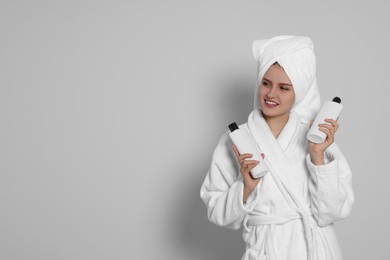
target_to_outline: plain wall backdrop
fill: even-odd
[[[231,121],[244,123],[252,109],[257,64],[252,56],[251,45],[253,41],[281,34],[305,35],[313,39],[317,60],[317,75],[322,101],[338,95],[343,99],[344,109],[339,119],[340,127],[336,138],[353,171],[353,182],[356,200],[351,217],[336,223],[337,234],[345,259],[390,259],[388,244],[389,224],[390,173],[388,165],[389,129],[389,47],[390,1],[384,1],[239,1],[86,1],[12,1],[0,0],[0,259],[141,259],[232,260],[239,259],[245,250],[240,231],[234,231],[208,223],[205,206],[199,196],[199,190],[210,164],[213,149]]]

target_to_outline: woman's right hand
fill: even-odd
[[[259,164],[259,160],[247,160],[247,158],[251,158],[254,155],[246,153],[241,155],[240,155],[238,150],[236,146],[232,143],[232,148],[240,164],[240,171],[243,178],[244,185],[244,189],[243,202],[246,203],[246,201],[250,194],[255,188],[260,181],[261,178],[255,178],[251,175],[250,171],[254,168]],[[264,153],[260,155],[264,158]]]

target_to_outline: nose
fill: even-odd
[[[275,97],[275,87],[271,87],[270,89],[269,87],[267,94],[266,92],[266,96],[267,98],[271,98]]]

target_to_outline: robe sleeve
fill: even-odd
[[[311,162],[310,155],[307,154],[306,161],[311,177],[308,183],[312,212],[319,226],[325,226],[349,216],[354,202],[354,195],[352,187],[352,174],[349,166],[344,156],[341,152],[337,145],[334,142],[325,152],[325,158],[326,160],[324,165],[315,165]]]
[[[239,168],[239,165],[231,147],[231,142],[226,133],[221,139],[214,152],[211,164],[200,190],[200,196],[207,207],[207,213],[209,221],[217,225],[226,227],[232,229],[239,229],[245,216],[252,211],[257,200],[258,192],[258,188],[255,189],[250,195],[246,203],[243,203],[243,195],[244,185]]]

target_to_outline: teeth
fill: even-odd
[[[270,101],[266,100],[265,103],[272,105],[277,105],[277,103]]]

